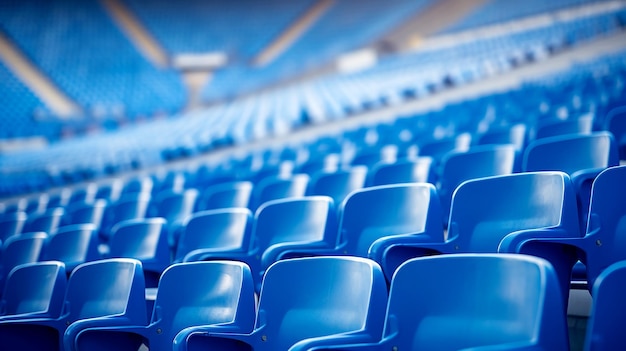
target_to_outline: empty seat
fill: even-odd
[[[41,318],[33,318],[5,321],[0,321],[0,336],[3,348],[10,350],[63,350],[64,346],[74,342],[76,335],[86,328],[93,327],[135,324],[139,325],[145,324],[147,319],[145,297],[145,286],[140,261],[129,259],[108,259],[83,264],[77,267],[71,275],[68,282],[61,314],[57,317]]]
[[[219,327],[204,326],[187,328],[177,335],[173,350],[269,350],[306,350],[310,348],[325,346],[325,336],[340,334],[352,342],[362,342],[380,338],[382,331],[387,294],[385,279],[378,265],[370,260],[353,257],[309,257],[278,261],[269,267],[263,280],[254,330],[249,333],[244,332],[236,333],[222,332]]]
[[[37,262],[40,256],[43,247],[47,238],[47,234],[44,232],[32,232],[13,236],[7,239],[3,244],[0,254],[0,287],[3,286],[5,280],[10,271],[15,267],[21,264],[28,263]]]
[[[282,259],[317,253],[327,253],[335,247],[337,238],[336,213],[332,199],[325,196],[310,196],[312,197],[292,198],[269,201],[263,204],[257,211],[255,215],[250,243],[246,251],[215,252],[211,249],[202,249],[193,251],[185,257],[185,261],[224,259],[241,260],[250,266],[258,290],[264,271],[274,262]]]
[[[337,344],[323,348],[329,350],[462,350],[568,350],[567,324],[556,275],[548,261],[539,258],[521,255],[487,254],[460,254],[412,259],[400,266],[391,283],[386,319],[382,340],[360,344],[342,336],[335,337]],[[326,339],[324,344],[332,344],[333,336]]]
[[[148,217],[160,217],[166,219],[168,226],[169,245],[174,248],[180,234],[179,230],[184,220],[193,213],[194,207],[199,192],[195,189],[188,189],[181,192],[177,192],[168,190],[162,192],[153,197],[148,208]]]
[[[42,262],[28,263],[14,267],[8,275],[0,303],[0,321],[24,318],[57,318],[60,314],[66,289],[67,279],[64,263],[57,261],[46,261]]]
[[[480,136],[477,141],[478,145],[507,144],[514,145],[517,150],[523,150],[526,144],[527,135],[527,128],[526,124],[520,123],[506,128],[494,130],[490,130]]]
[[[626,261],[621,261],[613,264],[606,268],[598,277],[593,285],[592,293],[593,299],[590,318],[587,324],[587,328],[585,340],[585,351],[615,351],[622,350],[624,346],[624,331],[623,326],[626,319],[626,301],[624,298],[626,291]]]
[[[255,314],[255,301],[253,281],[249,268],[240,262],[214,261],[175,264],[164,271],[160,279],[151,322],[143,325],[135,324],[96,328],[87,328],[80,333],[74,343],[68,343],[66,350],[103,350],[124,349],[130,344],[135,351],[143,344],[151,350],[171,350],[174,337],[185,328],[204,325],[219,325],[220,331],[248,333],[253,329]]]
[[[348,169],[342,169],[332,172],[326,172],[322,171],[313,174],[309,183],[307,193],[309,195],[322,195],[331,197],[336,204],[340,204],[349,193],[365,186],[367,171],[366,166],[355,166]]]
[[[608,113],[606,117],[604,128],[605,130],[610,132],[614,137],[618,146],[620,159],[622,160],[626,160],[626,105],[613,108]]]
[[[405,159],[397,160],[392,163],[379,163],[373,166],[368,173],[368,186],[384,185],[417,182],[428,182],[432,163],[432,158],[428,157],[421,157],[414,159]]]
[[[522,171],[562,171],[570,175],[578,196],[578,203],[581,222],[581,230],[584,230],[593,179],[605,168],[619,164],[619,158],[616,144],[612,135],[607,132],[597,132],[586,135],[565,135],[542,139],[530,143],[524,153],[522,164]]]
[[[57,229],[61,222],[62,217],[65,212],[64,208],[60,207],[56,208],[50,209],[41,213],[29,215],[27,220],[22,230],[24,232],[33,232],[40,231],[48,233],[51,233]]]
[[[305,174],[296,174],[289,177],[266,177],[264,178],[254,185],[254,190],[252,196],[252,208],[255,209],[257,208],[267,201],[287,198],[292,197],[300,197],[305,196],[307,187],[309,180],[309,176]]]
[[[103,219],[105,210],[107,205],[107,201],[103,199],[99,199],[91,202],[76,202],[68,205],[67,210],[62,219],[62,225],[81,224],[93,224],[99,229],[101,226]]]
[[[164,218],[158,218],[135,219],[120,222],[113,227],[111,238],[109,245],[109,250],[105,255],[112,258],[133,258],[141,261],[146,279],[146,286],[151,287],[156,287],[161,273],[170,265],[170,252],[167,240],[167,222]]]
[[[0,242],[3,242],[10,237],[21,232],[27,217],[26,213],[22,211],[13,212],[5,213],[0,215]]]
[[[56,232],[48,236],[40,257],[41,260],[54,260],[63,262],[68,273],[72,272],[76,266],[83,263],[99,259],[100,255],[98,251],[98,236],[97,227],[92,224],[79,224],[60,227]]]
[[[140,219],[145,218],[151,197],[151,194],[147,193],[138,193],[134,194],[126,195],[115,202],[108,205],[105,210],[100,231],[100,237],[102,241],[107,242],[109,241],[113,226],[120,222],[133,219]]]
[[[379,240],[369,251],[378,255],[373,257],[380,262],[398,262],[413,257],[437,254],[468,253],[496,253],[507,236],[520,238],[563,237],[580,237],[575,193],[568,175],[561,172],[529,172],[524,173],[482,178],[464,182],[457,189],[453,198],[447,235],[443,241],[439,234],[426,236],[400,237],[390,236]],[[562,262],[560,257],[551,257],[555,260],[550,260],[561,279],[564,294],[569,291],[570,275],[572,262]],[[387,271],[393,268],[382,267]],[[428,243],[425,239],[433,240]]]
[[[181,262],[186,255],[195,256],[194,250],[200,250],[205,253],[211,250],[216,253],[233,251],[244,252],[248,250],[250,243],[253,218],[252,212],[246,208],[223,208],[225,209],[208,210],[195,213],[187,219],[183,226],[173,261]]]
[[[593,118],[591,114],[570,119],[548,122],[546,122],[538,127],[535,133],[535,139],[539,139],[569,134],[588,134],[592,132]]]
[[[200,211],[214,209],[236,207],[249,207],[251,198],[253,186],[252,182],[246,181],[240,181],[238,182],[231,182],[216,184],[208,187],[203,190],[196,203],[195,211]]]

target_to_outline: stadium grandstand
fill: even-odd
[[[575,225],[565,230],[568,192],[557,207],[562,219],[552,226],[539,225],[548,200],[529,189],[522,191],[533,202],[535,218],[522,218],[527,204],[514,200],[521,208],[510,218],[484,204],[503,195],[489,189],[475,203],[494,215],[466,231],[527,233],[519,242],[570,239],[557,256],[551,246],[512,244],[511,234],[494,246],[458,244],[451,254],[523,253],[541,257],[568,288],[561,303],[566,321],[563,350],[620,350],[612,341],[593,343],[603,338],[601,323],[623,325],[626,307],[618,317],[596,317],[598,269],[626,260],[623,223],[600,225],[603,201],[613,201],[611,216],[626,218],[626,178],[615,182],[615,198],[607,200],[600,194],[605,173],[626,167],[626,10],[625,0],[178,0],[0,0],[0,245],[0,290],[12,269],[20,264],[59,260],[68,268],[121,256],[141,261],[146,272],[148,319],[155,323],[151,310],[159,276],[171,266],[214,258],[248,263],[257,294],[269,265],[287,258],[314,256],[360,256],[380,268],[392,288],[399,264],[415,257],[449,254],[437,245],[413,250],[394,249],[426,242],[421,239],[381,248],[390,236],[436,237],[439,231],[444,244],[468,234],[460,228],[468,215],[460,210],[472,184],[527,175],[560,175],[573,190]],[[234,208],[246,211],[250,223],[241,240],[250,240],[251,253],[242,243],[237,255],[213,242],[189,250],[191,232],[214,230],[199,219],[208,212],[224,213]],[[145,253],[118,253],[116,234],[136,225],[155,226],[154,217],[162,217],[166,257],[145,259]],[[51,255],[52,239],[76,225],[93,224],[93,252],[77,261]],[[434,196],[431,204],[403,207],[409,193],[368,199],[367,191],[426,183]],[[12,254],[9,243],[35,232],[45,234],[46,242],[29,254]],[[313,200],[323,196],[333,216],[319,220],[320,209],[291,208],[285,204],[301,199]],[[311,232],[320,220],[325,226],[315,239],[291,238],[287,226]],[[0,291],[0,349],[9,326]],[[354,222],[363,222],[356,249],[348,240]],[[598,255],[579,242],[593,241],[593,247],[615,246],[611,252]],[[396,223],[386,223],[373,205],[378,202],[389,206],[381,210]],[[369,344],[383,334],[382,321],[377,335],[351,344]],[[329,343],[310,346],[343,349],[339,338]],[[565,151],[545,146],[568,140]],[[138,349],[156,349],[145,336]],[[68,344],[69,327],[65,333],[65,350],[78,349]],[[349,218],[359,205],[360,217]],[[401,223],[409,213],[414,222]]]

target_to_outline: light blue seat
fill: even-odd
[[[254,185],[251,202],[252,202],[252,209],[256,210],[258,208],[267,201],[287,198],[292,197],[300,197],[305,196],[309,180],[309,176],[305,174],[297,174],[287,177],[273,176],[264,178]]]
[[[48,236],[40,256],[40,260],[54,260],[63,262],[68,273],[72,272],[79,264],[99,259],[100,255],[98,251],[98,236],[97,227],[92,224],[79,224],[60,227],[56,232]]]
[[[64,350],[64,344],[72,343],[78,333],[87,328],[105,326],[136,324],[145,324],[147,318],[145,296],[145,286],[140,261],[129,259],[109,259],[86,263],[78,266],[70,276],[67,286],[62,310],[60,316],[47,318],[34,318],[6,321],[0,321],[0,337],[3,347],[9,350]]]
[[[374,186],[404,183],[419,182],[428,182],[431,170],[431,166],[433,161],[431,157],[425,157],[427,156],[414,159],[405,159],[397,160],[392,163],[378,163],[371,168],[368,173],[368,186]]]
[[[174,350],[265,350],[307,350],[313,347],[325,345],[326,336],[339,336],[354,342],[362,342],[379,339],[381,335],[387,296],[387,290],[385,280],[379,266],[371,260],[353,257],[306,257],[279,261],[271,265],[263,279],[255,325],[251,332],[224,332],[218,327],[204,326],[186,329],[176,336]]]
[[[5,213],[0,215],[0,241],[4,242],[10,237],[21,232],[27,217],[26,213],[22,211],[15,212]]]
[[[157,217],[156,218],[134,219],[120,222],[113,227],[111,239],[109,245],[109,250],[104,256],[114,258],[133,258],[141,261],[145,276],[146,287],[156,287],[161,273],[171,264],[169,246],[167,240],[167,220]]]
[[[67,281],[66,271],[63,263],[58,261],[46,261],[23,264],[13,267],[6,280],[0,304],[0,322],[12,319],[19,319],[36,317],[51,318],[57,318],[60,314],[66,289]]]
[[[195,250],[185,256],[184,261],[223,259],[238,260],[247,263],[250,267],[258,290],[265,271],[273,262],[283,259],[305,255],[325,253],[332,252],[337,240],[336,213],[332,199],[325,196],[309,196],[311,197],[291,198],[269,201],[263,204],[255,214],[250,243],[248,248],[243,252],[236,251],[216,252],[212,249],[203,249]]]
[[[365,186],[367,171],[366,166],[354,166],[348,169],[342,169],[332,172],[326,172],[322,171],[313,174],[308,186],[307,195],[315,196],[316,195],[322,195],[331,197],[335,204],[340,204],[349,193]]]
[[[85,350],[89,351],[121,349],[125,346],[132,345],[135,351],[143,344],[151,350],[171,350],[174,337],[186,328],[204,325],[217,325],[220,331],[247,333],[253,329],[256,308],[253,281],[249,268],[241,262],[214,261],[175,264],[164,271],[159,283],[156,299],[150,324],[133,324],[107,327],[87,328],[79,333],[73,343],[66,343],[66,350]]]
[[[497,253],[502,241],[509,236],[522,238],[561,237],[575,237],[580,236],[576,203],[576,195],[568,175],[561,172],[529,172],[516,174],[475,179],[462,183],[456,190],[452,202],[447,235],[444,240],[426,241],[430,237],[435,239],[442,238],[438,235],[434,236],[392,237],[383,238],[374,243],[370,251],[376,254],[373,258],[381,262],[406,260],[411,257],[417,257],[436,254],[471,253]],[[569,289],[571,267],[574,262],[562,261],[560,257],[552,257],[549,260],[555,267],[561,281],[562,290],[566,296]]]
[[[569,350],[566,319],[557,278],[552,266],[544,259],[522,255],[486,254],[459,254],[411,259],[400,266],[392,279],[383,336],[379,341],[359,344],[337,337],[335,346],[315,348],[309,350],[380,351],[390,350]]]
[[[48,235],[44,232],[31,232],[29,233],[24,233],[10,237],[2,245],[2,249],[0,253],[0,287],[3,286],[5,280],[12,269],[20,264],[36,262],[38,261]]]
[[[602,170],[619,164],[619,157],[617,147],[613,136],[607,132],[596,132],[591,134],[583,135],[579,134],[559,136],[541,139],[530,143],[526,149],[523,158],[522,171],[562,171],[570,175],[578,196],[578,201],[581,230],[585,229],[592,183],[595,178]]]
[[[52,233],[58,228],[61,223],[61,219],[65,212],[64,208],[60,207],[47,210],[42,213],[33,214],[29,215],[27,220],[23,227],[22,232],[33,232],[40,231],[48,233]]]
[[[626,166],[609,167],[600,173],[594,181],[591,193],[591,201],[586,231],[583,236],[530,238],[526,237],[512,237],[501,244],[501,250],[508,252],[550,252],[554,255],[566,257],[566,261],[580,260],[585,266],[575,266],[573,280],[583,279],[589,290],[593,287],[594,282],[600,274],[612,264],[622,260],[626,260],[626,245],[623,238],[626,222]]]
[[[240,181],[236,182],[229,182],[212,185],[202,190],[200,195],[196,203],[195,212],[213,209],[236,207],[247,207],[251,204],[250,202],[252,195],[253,186],[252,182],[246,181]]]
[[[590,317],[587,323],[587,328],[585,340],[585,351],[615,351],[622,350],[624,346],[624,321],[626,318],[626,301],[624,297],[626,293],[626,261],[619,261],[606,268],[598,277],[593,285],[592,293],[593,299]]]
[[[224,209],[208,210],[195,213],[187,219],[183,226],[174,258],[174,262],[181,262],[187,255],[194,256],[194,250],[202,250],[199,252],[207,252],[212,251],[216,253],[235,251],[236,252],[246,252],[250,246],[251,234],[251,230],[253,222],[253,214],[248,208],[224,208]]]
[[[442,158],[438,172],[437,181],[437,189],[443,211],[443,218],[446,224],[448,217],[453,194],[455,190],[462,182],[467,180],[491,176],[511,174],[514,169],[516,155],[516,151],[514,145],[485,145],[471,148],[466,151],[446,153]]]

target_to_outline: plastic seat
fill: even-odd
[[[146,286],[151,287],[156,287],[160,276],[165,269],[170,265],[170,253],[167,238],[167,221],[162,218],[148,218],[144,219],[136,219],[119,222],[112,230],[112,234],[109,246],[109,252],[104,255],[111,258],[133,258],[141,261],[146,279]]]
[[[353,257],[306,257],[279,261],[270,266],[263,280],[254,330],[249,333],[238,333],[222,332],[218,327],[204,326],[188,328],[176,336],[174,350],[265,350],[304,350],[325,345],[326,336],[339,335],[355,343],[381,338],[387,294],[386,283],[379,266],[371,260]]]
[[[72,272],[79,264],[99,259],[100,255],[98,251],[98,236],[97,227],[92,224],[79,224],[60,227],[57,231],[48,237],[41,254],[40,260],[54,260],[63,262],[68,273]]]
[[[89,224],[94,224],[98,229],[101,227],[105,211],[107,205],[107,201],[103,199],[99,199],[92,202],[78,202],[68,206],[68,208],[62,220],[62,225]]]
[[[595,178],[602,170],[619,164],[619,158],[616,144],[612,135],[607,132],[598,132],[586,135],[567,135],[542,139],[530,143],[524,153],[522,167],[523,171],[562,171],[569,174],[571,178],[578,195],[578,201],[581,231],[585,229],[592,183]]]
[[[131,194],[142,193],[151,193],[154,183],[151,177],[147,176],[140,176],[138,177],[133,177],[126,180],[122,187],[120,196]]]
[[[67,205],[70,206],[76,203],[88,203],[93,202],[96,198],[96,194],[98,191],[98,185],[94,183],[90,183],[85,185],[78,188],[72,190],[69,200]]]
[[[535,139],[539,139],[570,134],[588,134],[592,132],[593,119],[591,115],[583,116],[562,121],[549,122],[539,126],[536,131],[535,135]]]
[[[6,321],[0,321],[0,336],[3,348],[10,350],[63,350],[65,345],[73,343],[77,336],[82,330],[93,327],[136,324],[145,324],[147,317],[145,297],[145,286],[140,261],[129,259],[110,259],[86,263],[78,266],[69,277],[62,310],[60,317],[42,318],[34,318]]]
[[[608,113],[605,120],[604,129],[610,132],[614,137],[618,146],[619,154],[621,160],[626,160],[626,105],[613,108]]]
[[[297,174],[290,177],[266,177],[255,184],[252,196],[252,209],[255,210],[263,204],[268,201],[293,197],[301,197],[305,196],[309,180],[309,176],[305,174]]]
[[[22,211],[15,212],[5,213],[0,216],[0,241],[3,242],[7,240],[11,236],[21,233],[24,225],[26,221],[27,217],[26,213]]]
[[[624,332],[623,327],[626,316],[626,301],[624,297],[626,293],[626,261],[621,261],[615,263],[608,267],[599,275],[594,284],[592,292],[593,298],[591,314],[587,324],[587,328],[585,340],[585,351],[615,351],[622,350],[624,346]]]
[[[574,236],[570,238],[559,237],[555,238],[511,238],[502,244],[501,250],[508,252],[532,252],[537,251],[544,252],[549,250],[554,255],[564,256],[563,260],[569,262],[579,260],[583,263],[586,270],[579,272],[575,269],[578,276],[574,276],[573,280],[586,279],[587,288],[591,289],[598,276],[613,263],[626,259],[626,249],[622,237],[626,215],[626,166],[610,167],[602,172],[595,179],[591,192],[591,200],[586,231],[584,236]]]
[[[566,319],[556,275],[551,265],[545,260],[535,257],[520,255],[488,254],[460,254],[411,259],[400,266],[391,284],[383,336],[380,341],[360,344],[337,337],[337,344],[323,349],[330,350],[460,350],[569,350]],[[420,284],[429,285],[431,288],[419,288]]]
[[[165,270],[159,282],[155,304],[150,324],[92,328],[85,329],[78,336],[75,342],[67,350],[116,350],[130,342],[136,351],[142,343],[152,351],[171,350],[174,337],[185,328],[203,325],[219,325],[220,331],[248,333],[253,329],[255,314],[255,301],[253,281],[249,268],[241,262],[214,261],[176,264]]]
[[[312,176],[308,186],[307,195],[315,196],[316,195],[322,195],[331,197],[335,204],[340,204],[349,193],[360,188],[364,187],[367,174],[367,168],[364,166],[355,166],[348,169],[341,169],[331,173],[321,172],[316,173]]]
[[[148,216],[165,218],[168,224],[168,228],[169,242],[170,246],[174,248],[180,235],[179,231],[184,220],[193,213],[194,207],[199,192],[195,189],[188,189],[182,192],[166,191],[160,193],[152,198],[148,211]]]
[[[368,174],[368,180],[367,185],[372,186],[385,185],[416,182],[428,182],[432,163],[432,158],[428,157],[421,157],[414,159],[408,159],[398,160],[392,163],[378,163],[372,167]]]
[[[568,175],[562,172],[529,172],[524,173],[490,177],[467,181],[458,187],[453,197],[446,240],[425,241],[430,237],[435,239],[442,238],[438,234],[431,236],[392,236],[379,239],[370,250],[370,257],[379,262],[401,262],[413,257],[420,257],[426,255],[462,253],[498,253],[503,240],[508,236],[522,238],[580,237],[575,193]],[[563,262],[560,257],[546,257],[553,264],[561,280],[563,293],[569,292],[570,275],[572,262]],[[383,267],[387,273],[392,267]]]
[[[191,253],[195,250],[201,250],[204,252],[211,250],[217,253],[233,251],[238,252],[243,252],[247,251],[250,245],[252,222],[253,224],[253,214],[248,208],[225,208],[223,209],[211,210],[198,212],[189,217],[183,225],[176,252],[174,261],[179,262],[183,260],[185,256]]]
[[[40,231],[48,233],[54,232],[59,226],[61,222],[62,217],[65,212],[64,208],[59,207],[51,209],[39,214],[33,214],[29,216],[21,232],[33,232]]]
[[[516,151],[513,145],[487,145],[474,147],[467,151],[461,152],[451,152],[444,155],[441,162],[437,178],[437,188],[443,212],[443,218],[445,223],[447,223],[453,192],[463,181],[491,176],[504,175],[513,173],[515,163]]]
[[[336,237],[337,233],[335,208],[331,198],[324,196],[310,196],[312,197],[293,198],[269,201],[263,204],[256,212],[253,225],[250,245],[245,252],[216,252],[212,249],[203,249],[191,251],[184,259],[184,261],[223,259],[238,260],[247,263],[250,267],[258,290],[264,271],[274,262],[278,260],[304,255],[327,253],[331,251],[336,244]]]
[[[0,287],[3,286],[5,280],[11,270],[15,267],[21,264],[28,263],[37,262],[40,256],[43,247],[47,238],[47,234],[44,232],[33,232],[29,233],[25,233],[8,238],[3,244],[0,256],[1,261],[0,268]]]
[[[102,199],[106,200],[110,203],[119,200],[123,186],[124,185],[122,179],[116,178],[109,183],[103,184],[98,184],[96,192],[93,199]]]
[[[522,150],[525,148],[527,136],[527,128],[526,124],[520,123],[521,124],[516,124],[505,129],[493,130],[488,131],[479,137],[477,143],[478,145],[509,144],[514,145],[517,150]]]
[[[210,186],[204,189],[201,194],[196,203],[195,211],[197,212],[206,210],[237,207],[249,207],[251,198],[253,186],[252,182],[246,181],[241,181],[237,182],[232,182],[222,183]]]
[[[19,265],[13,268],[7,277],[0,303],[0,322],[12,319],[19,319],[35,317],[56,318],[60,315],[67,284],[66,270],[63,263],[58,261],[46,261]]]
[[[133,219],[140,219],[145,218],[151,197],[151,194],[147,193],[137,193],[135,194],[126,195],[118,200],[117,202],[109,204],[106,208],[102,221],[102,225],[100,229],[100,237],[102,241],[107,242],[109,241],[113,226],[120,222]]]

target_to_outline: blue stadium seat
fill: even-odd
[[[586,269],[580,278],[580,272],[571,279],[575,280],[582,279],[586,280],[587,288],[592,289],[595,280],[609,265],[622,260],[626,260],[626,253],[620,237],[623,230],[623,221],[626,216],[626,166],[619,166],[609,168],[601,172],[594,181],[591,193],[591,202],[589,212],[589,219],[584,236],[573,235],[568,238],[564,237],[520,238],[513,236],[504,241],[501,245],[501,251],[530,253],[539,252],[564,257],[563,261],[568,262],[579,260],[585,265]]]
[[[604,126],[604,130],[605,130],[613,134],[614,137],[618,146],[620,159],[622,160],[626,160],[626,105],[613,108],[607,114]]]
[[[332,198],[335,204],[341,204],[346,196],[353,191],[364,187],[367,174],[367,167],[363,166],[354,166],[347,169],[341,169],[334,172],[327,172],[321,171],[313,174],[308,184],[307,195],[313,196],[318,195],[328,196]]]
[[[248,249],[250,245],[253,216],[252,212],[246,208],[226,208],[221,209],[202,211],[198,212],[189,217],[184,224],[174,257],[175,262],[183,261],[188,254],[190,259],[196,255],[197,251],[202,252],[214,251],[218,256],[221,252],[237,251],[235,252],[244,252]]]
[[[140,219],[145,218],[151,198],[151,193],[135,193],[125,195],[118,200],[108,205],[105,210],[100,229],[100,237],[103,242],[107,243],[110,239],[112,229],[118,222],[134,219]]]
[[[69,275],[79,264],[99,259],[98,245],[99,241],[97,227],[92,224],[78,224],[61,227],[55,232],[48,237],[40,255],[40,260],[53,260],[63,262],[66,270]]]
[[[336,224],[336,212],[332,199],[325,196],[311,196],[309,197],[280,199],[266,202],[259,208],[255,214],[250,245],[246,251],[240,252],[235,251],[223,252],[216,252],[211,249],[202,249],[193,251],[185,257],[185,261],[191,261],[215,259],[231,259],[246,262],[250,267],[258,290],[265,271],[273,262],[283,259],[307,255],[332,252],[336,242],[337,229]]]
[[[48,233],[52,233],[58,228],[61,223],[61,219],[65,212],[65,209],[61,207],[46,210],[42,213],[38,213],[30,214],[28,218],[23,227],[22,232],[31,232],[40,231]]]
[[[6,279],[3,293],[0,300],[0,322],[12,319],[35,318],[57,318],[60,314],[66,289],[67,279],[64,263],[56,261],[45,261],[19,265],[13,268]]]
[[[379,163],[374,165],[368,172],[368,186],[388,185],[393,184],[419,182],[428,182],[432,163],[432,158],[427,156],[414,159],[401,159],[391,163]]]
[[[354,342],[364,342],[381,337],[387,295],[387,290],[385,280],[379,266],[374,262],[366,259],[351,257],[309,257],[278,261],[270,266],[263,280],[254,330],[250,332],[223,332],[219,327],[203,326],[187,329],[177,335],[174,350],[224,349],[231,350],[305,350],[325,345],[328,336],[342,335],[347,340]]]
[[[160,276],[170,263],[170,252],[167,240],[167,221],[161,217],[151,218],[126,220],[118,223],[113,227],[108,251],[104,256],[112,258],[133,258],[141,261],[145,277],[145,283],[147,287],[156,287]]]
[[[38,261],[48,235],[44,232],[30,232],[28,233],[24,233],[10,237],[2,244],[2,248],[0,252],[0,285],[2,287],[8,275],[13,268],[21,264],[36,262]]]
[[[412,259],[400,266],[392,280],[383,335],[380,341],[359,344],[341,336],[335,338],[337,344],[314,349],[319,350],[462,350],[569,350],[566,319],[563,310],[563,302],[555,272],[549,262],[539,258],[521,255],[487,254],[457,254]],[[431,284],[433,288],[420,288],[419,284]]]
[[[27,219],[26,213],[22,211],[12,212],[0,214],[0,241],[4,242],[7,239],[13,235],[21,233],[24,225]]]
[[[248,181],[239,181],[235,182],[231,182],[215,184],[207,187],[200,192],[200,195],[196,203],[195,212],[207,210],[234,207],[248,207],[251,203],[253,184]]]
[[[523,150],[527,142],[527,126],[523,123],[518,123],[507,128],[492,130],[490,130],[478,137],[477,144],[480,145],[503,144],[510,144],[515,146],[517,150]]]
[[[571,118],[571,119],[547,122],[538,126],[535,135],[535,140],[545,138],[571,134],[577,134],[581,135],[585,134],[589,134],[592,132],[593,118],[589,115],[584,116]]]
[[[163,191],[152,197],[148,210],[147,217],[160,217],[166,219],[168,226],[169,245],[174,248],[180,235],[180,231],[182,224],[193,212],[198,194],[197,189],[187,189],[179,192],[168,190]]]
[[[558,136],[542,139],[529,143],[524,153],[522,165],[522,171],[562,171],[569,174],[576,189],[581,223],[581,230],[585,229],[591,189],[593,181],[600,172],[608,167],[618,165],[619,161],[618,151],[613,136],[607,132],[598,132],[584,135],[579,134]]]
[[[3,347],[12,350],[65,350],[64,344],[69,346],[80,332],[86,328],[104,326],[135,324],[145,324],[146,318],[145,288],[140,261],[126,259],[111,259],[86,263],[76,268],[69,278],[60,317],[32,318],[0,322],[0,337],[3,341]]]
[[[254,185],[254,188],[251,201],[252,203],[252,208],[256,210],[258,208],[267,201],[293,197],[300,197],[305,196],[309,180],[309,176],[304,174],[295,174],[295,175],[288,177],[273,176],[264,178]]]
[[[212,261],[175,264],[164,271],[159,283],[155,304],[150,323],[146,325],[136,324],[87,328],[80,332],[73,343],[66,344],[66,350],[71,351],[85,350],[89,351],[119,349],[132,345],[136,351],[143,344],[151,350],[171,350],[175,336],[186,328],[204,325],[215,325],[222,332],[233,332],[248,333],[253,329],[256,308],[253,282],[249,268],[241,262]]]
[[[383,239],[373,245],[369,252],[378,253],[374,258],[382,262],[389,260],[399,262],[414,257],[438,254],[471,253],[497,253],[503,240],[510,236],[522,238],[561,237],[575,237],[580,236],[576,198],[569,176],[561,172],[529,172],[524,173],[483,178],[467,181],[459,186],[453,197],[447,235],[443,241],[437,231],[436,235],[405,237],[391,237]],[[561,261],[559,257],[551,256],[551,261],[561,280],[564,293],[569,290],[571,266],[574,262]]]
[[[619,261],[605,268],[599,276],[593,285],[592,293],[593,299],[590,319],[588,320],[585,341],[585,351],[616,351],[621,349],[624,344],[623,322],[626,317],[626,302],[623,297],[626,292],[626,261]]]

